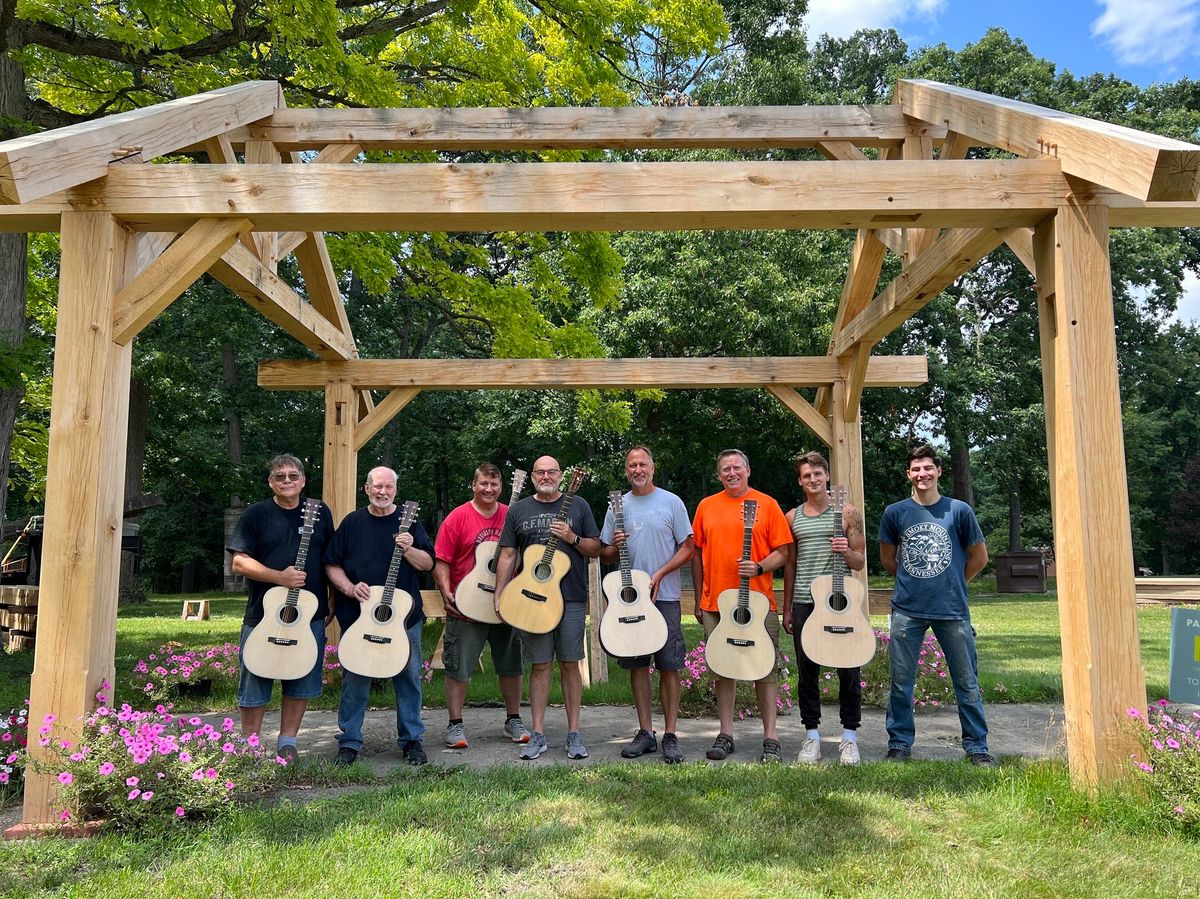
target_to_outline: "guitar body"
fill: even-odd
[[[383,601],[385,586],[371,586],[370,598],[361,604],[359,617],[342,635],[338,648],[339,660],[344,668],[356,674],[373,678],[388,679],[400,673],[408,663],[411,653],[410,643],[404,624],[413,607],[413,599],[407,591],[395,589],[390,604]]]
[[[475,563],[472,569],[459,584],[454,593],[455,604],[461,613],[471,619],[482,623],[497,624],[502,622],[495,612],[494,592],[496,576],[494,567],[497,543],[493,541],[487,541],[478,545],[475,549]]]
[[[801,630],[801,645],[809,659],[821,666],[836,668],[862,667],[872,659],[876,650],[876,640],[869,620],[867,591],[860,582],[852,578],[844,578],[841,593],[835,591],[832,574],[814,578],[811,589],[815,607]]]
[[[600,639],[605,650],[611,655],[622,658],[645,656],[655,653],[664,646],[667,638],[667,624],[662,614],[651,600],[650,574],[639,570],[629,570],[631,585],[628,589],[623,588],[622,571],[609,572],[602,581],[602,589],[609,603],[600,622]]]
[[[275,680],[296,680],[307,675],[317,662],[318,646],[309,624],[319,608],[318,598],[312,592],[300,589],[294,604],[288,602],[289,589],[276,585],[264,595],[264,618],[251,632],[241,650],[241,655],[247,669],[257,676]]]
[[[530,633],[540,634],[552,631],[561,621],[564,605],[560,584],[571,568],[570,558],[562,551],[557,549],[552,552],[548,564],[542,561],[546,547],[535,543],[524,550],[522,570],[509,581],[499,599],[500,616],[503,621],[520,630]]]
[[[749,590],[749,600],[744,609],[739,609],[739,589],[730,588],[721,592],[716,600],[721,619],[706,641],[705,654],[708,667],[719,676],[729,679],[745,681],[757,681],[770,674],[776,662],[776,649],[766,629],[765,622],[770,610],[770,600],[759,591]]]

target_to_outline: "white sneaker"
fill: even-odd
[[[819,762],[821,757],[821,745],[819,739],[806,738],[803,742],[797,760],[800,764],[815,764]]]
[[[844,740],[839,743],[839,763],[845,765],[857,765],[860,761],[860,753],[856,742]]]

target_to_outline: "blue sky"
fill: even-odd
[[[1140,85],[1177,81],[1185,77],[1200,81],[1200,0],[1001,0],[995,3],[984,0],[810,0],[807,24],[810,37],[824,32],[842,38],[861,28],[895,28],[912,49],[943,42],[956,51],[980,39],[989,27],[998,26],[1024,41],[1033,53],[1080,77],[1095,72],[1112,73]],[[1188,276],[1178,318],[1200,322],[1200,278]]]

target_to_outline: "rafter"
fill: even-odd
[[[354,451],[359,451],[406,406],[421,392],[421,388],[409,387],[396,387],[368,414],[360,419],[354,431]]]
[[[770,385],[765,388],[782,404],[794,414],[827,446],[831,446],[833,442],[832,426],[828,418],[821,414],[816,407],[791,387],[775,385]]]

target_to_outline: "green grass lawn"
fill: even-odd
[[[1061,763],[1014,763],[986,772],[955,762],[917,762],[907,765],[877,763],[855,768],[613,764],[584,770],[563,765],[478,771],[434,768],[393,774],[387,786],[322,794],[313,801],[248,806],[209,826],[182,826],[139,837],[111,833],[86,842],[52,839],[0,845],[0,894],[7,896],[467,896],[955,896],[988,897],[1078,896],[1173,897],[1195,895],[1200,842],[1168,829],[1144,802],[1129,794],[1091,799],[1071,790]]]

